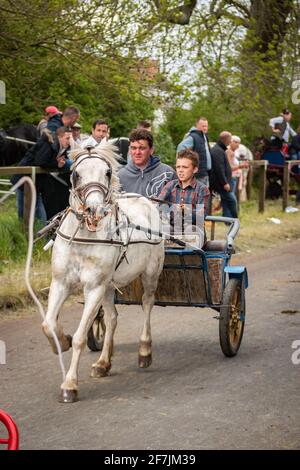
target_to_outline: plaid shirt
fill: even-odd
[[[170,220],[172,226],[174,223],[174,214],[181,212],[182,228],[184,224],[188,224],[197,225],[197,213],[198,215],[198,222],[205,216],[208,199],[210,193],[207,187],[193,176],[192,182],[187,187],[183,189],[178,179],[168,182],[163,188],[158,198],[163,201],[167,201],[179,207],[173,207]]]
[[[177,204],[183,207],[190,204],[193,210],[199,205],[203,205],[205,212],[209,195],[210,194],[208,188],[194,177],[187,187],[183,189],[179,180],[173,180],[167,183],[163,188],[158,198],[162,200]]]

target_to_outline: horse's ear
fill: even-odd
[[[71,174],[71,183],[74,190],[75,188],[77,183],[78,177],[76,170],[74,169]]]

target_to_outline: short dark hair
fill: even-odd
[[[291,113],[291,112],[288,108],[284,108],[282,111],[282,114],[286,115]]]
[[[190,149],[182,149],[177,155],[176,160],[185,158],[190,160],[191,161],[194,168],[199,167],[199,159],[198,154],[194,151]]]
[[[56,135],[57,137],[61,137],[67,132],[72,132],[72,129],[70,127],[64,126],[62,126],[56,129]]]
[[[209,120],[205,117],[201,116],[198,118],[197,118],[196,122],[197,124],[200,120],[204,121],[208,121]]]
[[[63,116],[68,117],[74,116],[75,115],[80,116],[80,112],[79,108],[78,108],[74,106],[70,106],[66,107],[63,113]]]
[[[108,129],[109,127],[109,125],[107,121],[103,119],[98,119],[94,121],[92,125],[92,128],[95,129],[97,125],[106,125]]]
[[[153,136],[148,130],[144,129],[133,129],[130,134],[129,137],[129,141],[132,142],[138,141],[141,140],[146,140],[148,143],[150,148],[154,147],[153,146]]]
[[[152,128],[151,127],[151,123],[148,121],[146,120],[142,120],[138,122],[137,128],[148,129]]]

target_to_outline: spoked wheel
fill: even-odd
[[[245,297],[241,280],[237,279],[230,279],[224,290],[221,309],[220,310],[219,333],[221,349],[225,356],[232,357],[236,355],[239,349],[243,336],[245,317]]]
[[[102,350],[105,333],[104,312],[102,308],[101,306],[94,321],[88,332],[87,343],[88,346],[91,351],[100,351]]]

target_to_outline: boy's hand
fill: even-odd
[[[64,156],[59,156],[61,157],[57,157],[57,164],[58,168],[60,168],[64,167],[65,163],[65,159]]]

